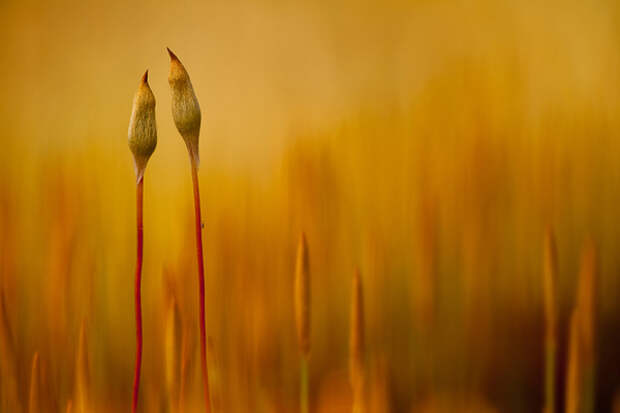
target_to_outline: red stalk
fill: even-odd
[[[141,178],[137,184],[137,189],[136,193],[137,197],[137,257],[135,277],[135,305],[136,327],[136,353],[135,370],[133,386],[132,413],[137,411],[138,398],[140,377],[143,339],[142,334],[141,288],[141,274],[143,258],[143,184],[144,178]]]
[[[202,226],[200,200],[198,176],[197,171],[197,167],[192,157],[191,167],[193,187],[195,216],[196,245],[198,265],[199,289],[200,326],[201,356],[201,366],[203,378],[206,412],[210,413],[211,409],[210,400],[208,372],[207,365],[206,342],[205,292],[205,285],[204,264],[202,240]]]

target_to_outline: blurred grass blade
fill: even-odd
[[[90,374],[86,322],[83,320],[80,327],[78,349],[76,356],[75,389],[75,409],[77,413],[90,413],[91,409],[89,393],[90,393]]]
[[[361,276],[359,269],[355,271],[352,282],[350,320],[350,327],[349,364],[351,385],[353,393],[353,413],[365,413],[365,365],[364,361],[365,353],[364,324],[364,315],[363,292]]]
[[[166,392],[169,403],[170,412],[176,411],[179,403],[179,391],[181,379],[181,346],[182,342],[181,329],[181,323],[177,306],[176,299],[172,297],[168,306],[166,313],[164,341],[165,361],[165,372]]]
[[[36,352],[33,357],[31,368],[30,382],[30,386],[28,404],[28,413],[40,413],[42,408],[41,395],[41,386],[40,367],[39,354],[40,353]]]
[[[571,315],[569,333],[568,354],[565,390],[565,413],[580,413],[579,406],[582,397],[581,382],[581,364],[580,355],[581,351],[580,346],[580,326],[579,313],[576,308]]]
[[[545,235],[544,246],[543,273],[544,308],[545,322],[545,405],[544,409],[545,413],[555,413],[555,380],[557,337],[557,316],[556,312],[557,304],[556,292],[557,276],[557,254],[555,240],[552,230],[548,228]]]
[[[584,244],[582,252],[577,295],[577,306],[579,313],[580,329],[580,339],[582,386],[582,393],[581,408],[583,413],[591,413],[594,411],[595,373],[595,348],[596,342],[595,338],[596,330],[596,249],[593,241],[589,238]]]
[[[15,364],[16,360],[16,355],[8,315],[6,311],[6,304],[4,298],[4,291],[0,286],[0,379],[0,410],[7,411],[20,411],[21,407],[19,402],[17,369]]]

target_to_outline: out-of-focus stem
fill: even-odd
[[[556,344],[554,338],[546,337],[545,360],[545,393],[546,403],[544,411],[546,413],[555,413],[555,372]]]
[[[300,378],[300,413],[308,413],[309,409],[309,388],[308,365],[307,358],[304,354],[301,359]]]
[[[200,201],[199,187],[197,166],[190,154],[194,198],[195,220],[196,241],[197,259],[198,263],[199,293],[200,322],[201,366],[203,378],[206,413],[210,413],[211,409],[207,363],[206,350],[206,328],[205,305],[205,287],[204,264],[202,240],[202,225]]]
[[[552,230],[549,226],[546,231],[544,245],[543,279],[544,303],[545,335],[545,404],[544,413],[555,413],[556,368],[557,328],[557,300],[556,296],[557,272],[557,253],[554,235]]]
[[[133,413],[137,411],[142,353],[142,346],[143,342],[142,329],[141,298],[141,276],[143,257],[143,185],[144,179],[143,177],[138,181],[136,190],[137,200],[136,204],[137,210],[137,256],[135,278],[135,305],[136,327],[136,353],[135,370],[133,386],[132,409]]]

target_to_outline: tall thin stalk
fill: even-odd
[[[75,391],[74,396],[76,407],[76,413],[88,413],[92,411],[92,408],[90,402],[90,372],[88,352],[88,347],[86,329],[86,321],[83,320],[80,327],[79,336],[78,348],[76,356],[75,375]]]
[[[301,360],[300,373],[300,413],[308,413],[309,409],[309,384],[308,365],[308,361],[306,356],[302,356]]]
[[[351,300],[350,325],[349,360],[350,378],[353,398],[352,413],[366,413],[366,397],[365,388],[366,384],[365,365],[364,359],[365,355],[364,318],[364,309],[363,290],[361,276],[359,269],[357,269],[354,274],[352,283]]]
[[[132,405],[132,412],[136,413],[138,402],[143,342],[142,325],[141,288],[141,278],[143,259],[143,197],[144,175],[146,165],[156,146],[157,138],[155,116],[155,98],[148,84],[148,71],[146,71],[142,78],[134,98],[128,133],[128,141],[130,149],[133,155],[136,175],[136,214],[137,236],[137,252],[135,276],[135,305],[136,327],[136,355],[133,386]]]
[[[196,246],[198,266],[199,296],[200,337],[201,367],[202,372],[206,407],[206,411],[210,412],[210,402],[209,383],[207,365],[206,342],[206,327],[205,304],[205,286],[204,263],[202,239],[202,226],[199,186],[197,170],[196,164],[192,161],[191,166],[194,200],[195,220]]]
[[[40,376],[40,360],[39,353],[35,352],[32,362],[31,373],[30,387],[29,391],[28,408],[28,413],[36,413],[41,411],[42,405],[41,401],[40,382],[41,381]]]
[[[310,351],[310,326],[311,304],[309,258],[307,242],[304,232],[302,233],[299,240],[296,263],[294,291],[294,306],[299,348],[301,357],[300,378],[300,413],[308,413],[309,409],[309,386],[308,359]]]
[[[179,394],[181,354],[181,337],[182,329],[175,295],[173,293],[167,304],[164,338],[165,372],[166,394],[170,412],[176,412],[181,410],[178,409],[179,401]]]
[[[582,365],[580,355],[581,351],[580,334],[580,326],[579,313],[578,309],[574,309],[571,315],[569,330],[567,362],[567,368],[565,381],[565,413],[577,413],[580,411],[579,406],[582,399],[582,390],[581,375]]]
[[[545,402],[544,413],[555,413],[556,366],[557,338],[557,305],[556,300],[557,264],[557,256],[555,240],[551,228],[548,228],[545,235],[544,248],[543,275],[544,306],[545,324]]]
[[[206,348],[205,282],[203,248],[202,241],[202,225],[198,176],[199,154],[198,144],[200,132],[201,114],[200,107],[187,71],[176,55],[168,48],[171,65],[168,79],[172,97],[172,111],[174,122],[186,145],[190,158],[194,199],[196,244],[198,268],[199,295],[201,360],[201,367],[204,387],[205,407],[207,413],[211,412],[211,402],[210,398]]]
[[[135,275],[135,307],[136,329],[136,356],[134,374],[132,404],[132,412],[136,413],[137,409],[141,366],[143,341],[142,326],[141,291],[141,276],[143,260],[143,186],[144,178],[138,180],[136,193],[137,229],[137,257]]]
[[[582,399],[580,403],[580,411],[584,413],[591,413],[595,411],[595,384],[596,340],[596,270],[597,261],[595,244],[592,239],[587,239],[582,249],[577,295],[577,309],[579,312],[579,325],[581,352],[580,358],[583,368],[581,371],[582,389]]]

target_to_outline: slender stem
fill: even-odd
[[[308,413],[309,409],[309,386],[308,367],[308,363],[305,355],[301,358],[300,381],[300,413]]]
[[[136,193],[137,197],[137,257],[135,277],[135,305],[136,327],[136,353],[135,370],[133,386],[132,411],[134,413],[137,411],[138,397],[141,366],[143,338],[142,335],[142,321],[141,298],[141,276],[143,257],[143,184],[144,178],[141,178],[137,184],[137,189]]]
[[[194,199],[195,219],[196,245],[198,265],[199,289],[200,326],[201,356],[201,366],[204,386],[205,408],[207,413],[211,411],[206,351],[205,291],[204,260],[203,256],[202,235],[202,225],[200,201],[199,187],[197,167],[192,158],[192,166],[191,164]]]
[[[545,413],[555,413],[555,364],[556,350],[555,337],[552,335],[548,335],[546,339],[545,369],[545,388],[546,400]]]
[[[591,413],[595,411],[595,373],[594,366],[591,362],[590,365],[585,367],[583,377],[583,400],[581,403],[581,412],[586,413]]]

